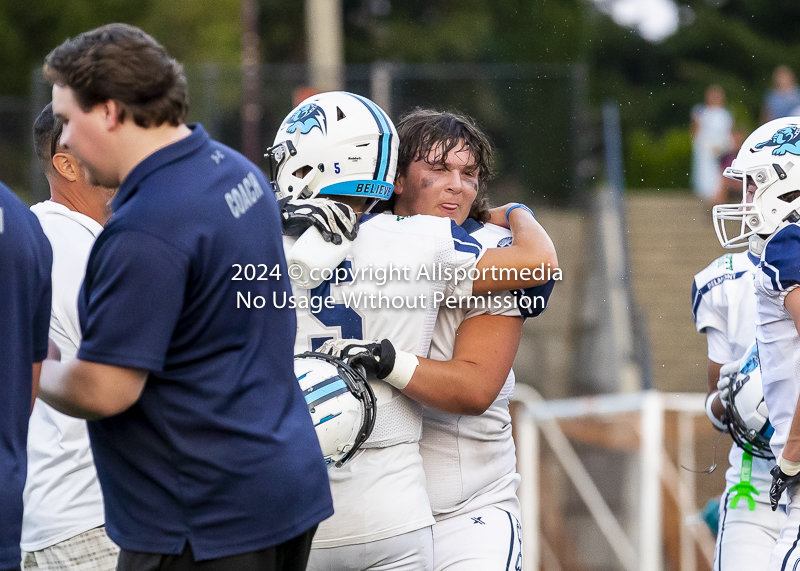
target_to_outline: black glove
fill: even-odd
[[[387,338],[379,342],[350,339],[328,340],[320,347],[319,352],[329,354],[342,359],[350,365],[360,365],[368,375],[372,375],[381,380],[386,378],[392,371],[395,364],[396,352],[391,342]]]
[[[776,511],[778,507],[780,499],[787,486],[800,480],[800,473],[793,476],[789,476],[782,471],[779,465],[776,465],[769,471],[773,478],[769,493],[772,511]]]
[[[350,241],[355,240],[358,230],[358,219],[353,209],[345,204],[324,198],[314,198],[305,200],[291,200],[281,205],[281,212],[283,231],[286,236],[300,237],[309,227],[314,226],[326,241],[338,245],[342,243],[343,237]]]

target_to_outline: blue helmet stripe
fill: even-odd
[[[344,381],[338,378],[335,382],[326,384],[322,386],[317,385],[311,393],[305,395],[305,399],[308,406],[311,408],[324,401],[349,391]]]
[[[363,103],[370,111],[377,123],[380,133],[378,144],[379,148],[378,153],[378,158],[374,175],[374,179],[384,181],[387,179],[391,155],[392,130],[388,120],[385,114],[379,107],[369,100],[357,95],[351,94],[357,99]]]

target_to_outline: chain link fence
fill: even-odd
[[[586,71],[582,65],[551,64],[413,64],[378,63],[370,65],[352,65],[345,68],[344,89],[372,98],[396,120],[405,112],[417,106],[456,110],[474,117],[495,144],[497,176],[491,185],[492,203],[499,204],[514,200],[536,205],[575,207],[585,204],[583,199],[600,164],[592,147],[597,137],[589,114],[586,93]],[[31,98],[0,98],[0,178],[30,203],[48,197],[47,184],[32,155],[31,127],[36,114],[50,99],[50,87],[43,79],[38,68],[31,73]],[[242,85],[240,68],[209,63],[186,66],[191,102],[189,120],[203,123],[213,137],[236,149],[242,148]],[[261,149],[268,147],[282,120],[293,107],[295,95],[310,81],[306,65],[288,64],[264,64],[260,70],[260,111],[259,136]]]

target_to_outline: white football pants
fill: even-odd
[[[750,511],[746,499],[741,499],[735,509],[730,508],[731,493],[727,492],[722,495],[720,502],[720,518],[713,571],[767,571],[772,551],[787,520],[787,516],[783,506],[773,513],[769,504],[757,500],[755,510]]]
[[[433,540],[431,526],[425,528],[378,541],[328,548],[315,548],[311,550],[307,571],[433,571]]]
[[[434,546],[434,571],[522,571],[522,546],[521,525],[517,516],[496,506],[491,505],[449,518],[437,521],[433,526]]]

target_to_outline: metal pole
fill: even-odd
[[[201,67],[201,74],[203,85],[203,105],[204,125],[206,130],[212,138],[217,139],[221,138],[220,128],[219,105],[219,64],[215,63],[204,63]]]
[[[662,470],[662,456],[664,432],[664,404],[660,394],[655,391],[649,391],[645,394],[641,415],[641,443],[640,466],[641,488],[639,512],[639,567],[640,571],[663,571],[661,474]]]
[[[370,96],[373,101],[386,112],[386,114],[391,116],[391,105],[392,67],[390,63],[386,62],[376,62],[371,65],[370,74]]]
[[[241,40],[242,60],[242,153],[252,161],[258,162],[261,153],[259,141],[259,126],[261,114],[259,91],[259,45],[258,22],[258,0],[241,0],[241,16],[242,36]]]
[[[340,90],[344,88],[344,54],[342,0],[306,0],[306,24],[307,58],[309,67],[311,87],[319,91]]]
[[[621,195],[624,188],[624,176],[623,163],[622,140],[619,111],[619,105],[614,101],[607,101],[602,108],[604,145],[605,149],[606,170],[608,182],[612,189],[617,195]]]
[[[521,508],[523,545],[523,568],[537,571],[540,567],[541,556],[539,543],[540,531],[539,463],[540,455],[539,436],[535,421],[527,404],[523,402],[518,402],[518,412],[514,419],[517,456],[517,469],[521,476],[521,480],[518,492]]]
[[[695,550],[695,541],[685,522],[687,515],[695,511],[695,474],[687,470],[681,470],[679,480],[680,485],[679,492],[680,497],[679,508],[681,563],[681,571],[697,571],[697,560]],[[693,414],[686,412],[678,412],[678,440],[679,444],[678,453],[679,465],[688,466],[694,466],[695,461],[694,454],[694,445]]]

